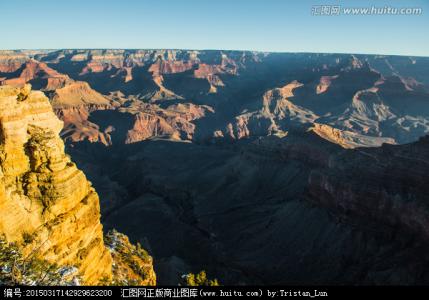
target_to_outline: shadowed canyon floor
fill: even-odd
[[[377,149],[345,150],[322,140],[317,135],[303,136],[243,142],[238,144],[210,146],[168,141],[151,141],[115,149],[101,148],[93,153],[83,145],[70,149],[72,156],[83,163],[82,167],[93,181],[105,201],[103,222],[107,228],[115,227],[141,243],[155,255],[155,267],[161,283],[175,283],[180,274],[204,268],[228,283],[288,284],[305,283],[408,284],[425,283],[428,279],[427,232],[428,224],[427,195],[428,140],[404,146],[387,146]],[[110,164],[102,164],[107,158]]]
[[[429,131],[429,59],[424,57],[295,53],[266,53],[239,51],[129,50],[59,50],[34,52],[18,51],[0,52],[0,83],[18,86],[28,82],[48,94],[55,112],[65,124],[61,134],[67,151],[93,184],[100,196],[101,220],[106,230],[114,228],[128,235],[133,242],[139,242],[153,255],[158,284],[177,284],[182,274],[205,269],[224,284],[426,284],[429,280],[429,218],[428,201],[429,142],[426,135]]]

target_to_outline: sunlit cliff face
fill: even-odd
[[[25,255],[35,255],[60,266],[69,266],[76,267],[83,284],[96,284],[104,280],[117,280],[118,271],[112,268],[112,264],[127,265],[118,256],[115,249],[111,251],[105,246],[100,218],[99,198],[96,192],[84,175],[64,152],[64,144],[59,134],[64,124],[56,116],[47,97],[41,91],[31,91],[31,85],[26,85],[21,88],[6,86],[0,86],[0,126],[1,131],[0,154],[0,205],[1,211],[0,232],[8,242],[16,242]],[[148,283],[156,283],[151,263],[144,266],[147,270],[147,278],[132,273],[133,279]],[[123,243],[132,247],[127,238]]]

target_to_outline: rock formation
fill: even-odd
[[[128,131],[125,143],[134,143],[148,139],[161,137],[176,140],[192,140],[194,135],[196,126],[191,122],[204,117],[210,113],[214,113],[214,110],[210,106],[202,105],[195,105],[190,103],[169,105],[165,110],[155,105],[141,105],[141,103],[137,103],[136,105],[131,105],[125,109],[120,109],[120,111],[135,114],[133,128]]]
[[[117,274],[111,265],[127,265],[116,258],[120,255],[113,248],[111,253],[105,245],[100,218],[100,211],[98,195],[85,176],[64,152],[64,145],[59,136],[63,123],[56,117],[48,100],[41,91],[31,91],[30,85],[26,85],[21,88],[6,86],[0,87],[0,167],[0,233],[4,235],[9,242],[17,242],[25,255],[38,255],[51,262],[63,266],[75,266],[84,284],[96,284],[106,280],[116,280],[123,277],[128,278],[126,274]],[[155,284],[155,276],[151,262],[141,266],[145,271],[143,276],[129,270],[130,278],[145,284]],[[132,247],[124,237],[122,244],[126,247]]]
[[[8,73],[17,71],[27,60],[28,62],[28,56],[24,53],[17,53],[14,51],[2,51],[0,55],[0,72]]]
[[[111,144],[111,138],[108,131],[101,131],[98,125],[93,123],[88,120],[90,113],[97,110],[113,109],[111,101],[91,88],[87,82],[78,81],[71,82],[65,86],[54,91],[51,96],[53,109],[64,123],[64,128],[62,136],[65,140],[70,140],[74,142],[81,141],[86,139],[92,142],[100,142],[106,145]]]
[[[115,143],[131,143],[158,137],[200,142],[215,139],[235,140],[268,135],[283,135],[297,127],[316,128],[322,138],[341,137],[329,139],[347,148],[379,146],[383,143],[401,144],[414,141],[429,132],[429,113],[427,109],[429,94],[427,70],[429,62],[426,58],[395,57],[371,55],[274,53],[240,51],[150,50],[120,50],[99,49],[93,50],[24,51],[0,51],[0,82],[4,84],[22,85],[28,82],[38,89],[48,92],[56,113],[65,124],[62,136],[67,142],[74,143],[88,141],[110,146]],[[167,108],[178,104],[188,106],[210,107],[213,111],[191,121],[184,121],[181,114]],[[96,113],[105,110],[115,110],[129,115],[115,113]]]

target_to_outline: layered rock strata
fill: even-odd
[[[84,175],[64,152],[64,144],[59,135],[64,124],[55,115],[47,98],[42,92],[32,91],[29,84],[21,88],[6,86],[0,87],[0,217],[0,234],[4,235],[8,241],[18,243],[25,255],[37,255],[55,264],[76,267],[83,284],[96,284],[104,280],[114,280],[117,275],[111,267],[116,264],[112,257],[118,256],[114,249],[110,251],[105,245],[100,217],[99,199],[96,192]],[[144,265],[146,278],[133,274],[143,283],[155,283],[155,276],[151,264]],[[126,278],[127,274],[120,275]]]

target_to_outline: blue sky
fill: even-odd
[[[124,0],[119,1],[107,0],[26,0],[0,0],[0,27],[2,31],[0,41],[0,49],[102,48],[137,48],[226,49],[237,49],[284,52],[326,52],[369,53],[429,56],[429,0],[371,0],[348,1],[328,0],[318,1],[300,0],[295,1],[285,0]],[[345,7],[417,7],[423,8],[423,14],[416,16],[381,15],[361,16],[312,16],[311,11],[313,6],[330,4]]]

